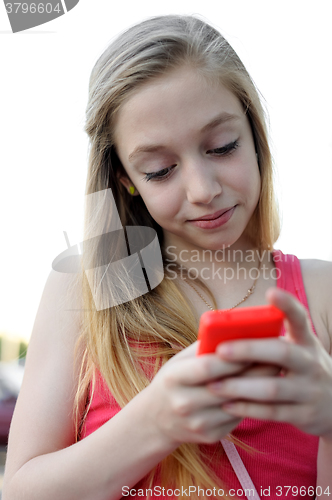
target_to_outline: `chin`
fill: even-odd
[[[227,238],[227,239],[219,237],[216,234],[216,237],[212,239],[212,237],[210,243],[206,237],[206,242],[205,246],[212,250],[216,250],[228,248],[237,245],[237,243],[241,243],[242,241],[242,233],[241,233],[231,237]]]
[[[198,247],[204,250],[209,250],[213,251],[222,250],[228,248],[234,244],[237,240],[235,242],[232,240],[226,242],[224,241],[221,242],[220,240],[218,241],[214,241],[210,243],[205,241],[203,245],[201,241],[195,242],[191,242],[194,244]]]

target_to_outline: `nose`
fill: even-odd
[[[215,169],[213,165],[209,164],[203,160],[194,162],[194,160],[187,164],[187,168],[184,169],[185,173],[185,186],[188,202],[195,204],[199,203],[208,204],[217,196],[222,193],[222,186],[216,175]]]

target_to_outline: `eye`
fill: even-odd
[[[143,180],[148,181],[152,179],[159,181],[163,180],[169,177],[171,170],[177,165],[173,165],[170,167],[168,167],[156,172],[149,173],[145,173]]]
[[[239,144],[238,140],[236,140],[219,148],[217,148],[210,150],[207,151],[208,154],[212,154],[211,153],[217,156],[226,156],[230,154],[236,150],[239,146]]]

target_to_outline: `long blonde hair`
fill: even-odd
[[[85,129],[90,139],[89,164],[86,188],[87,195],[111,188],[123,226],[148,226],[156,229],[163,253],[163,230],[151,217],[141,197],[129,195],[118,179],[118,173],[125,173],[114,149],[113,125],[116,114],[122,105],[140,86],[178,66],[185,64],[190,65],[206,77],[220,80],[241,102],[251,125],[258,158],[261,178],[261,191],[259,201],[246,230],[256,248],[271,249],[279,234],[279,220],[274,196],[272,162],[267,136],[263,109],[255,86],[237,54],[217,30],[198,18],[190,16],[171,15],[149,19],[129,29],[112,42],[96,62],[91,75]],[[80,411],[90,383],[93,387],[95,370],[99,370],[121,408],[149,384],[156,371],[175,354],[174,343],[186,348],[197,339],[197,322],[192,308],[174,280],[168,278],[165,268],[165,279],[150,292],[120,305],[97,311],[91,293],[89,284],[83,272],[84,324],[81,339],[84,350],[80,381],[76,396],[77,434],[82,423]],[[189,443],[181,445],[177,450],[159,464],[140,484],[151,485],[158,470],[162,483],[168,487],[196,485],[206,489],[221,484],[204,461],[204,447]],[[100,219],[87,204],[85,216],[85,241],[93,235],[107,232],[107,227],[97,228]],[[206,285],[197,278],[197,284],[209,293]]]

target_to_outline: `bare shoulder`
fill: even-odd
[[[75,442],[73,407],[78,378],[78,366],[80,362],[80,350],[75,353],[76,346],[81,330],[82,303],[78,275],[58,273],[52,270],[47,278],[35,320],[28,349],[23,381],[15,409],[10,430],[4,484],[26,463],[33,458],[69,446]]]
[[[68,350],[75,344],[78,337],[82,320],[83,303],[82,298],[81,286],[78,275],[66,273],[61,273],[57,272],[52,269],[46,281],[37,312],[29,344],[25,371],[29,370],[30,360],[35,355],[37,351],[49,356],[56,354],[55,345],[65,343]]]
[[[332,262],[315,259],[305,259],[300,260],[303,279],[307,297],[310,313],[318,335],[330,354],[332,354],[332,310],[331,306],[332,294]]]

